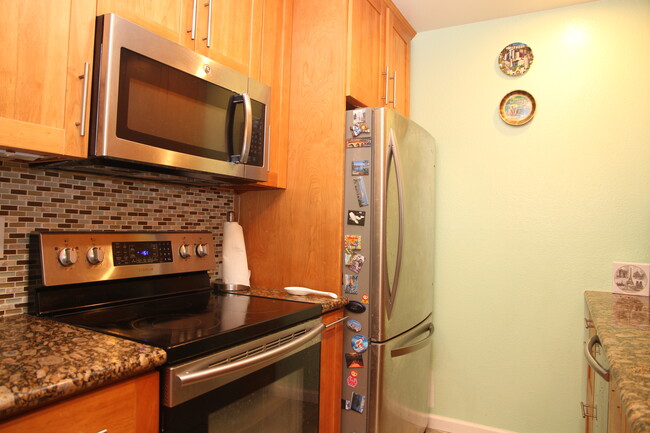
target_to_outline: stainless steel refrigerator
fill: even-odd
[[[400,433],[425,432],[428,416],[432,361],[432,308],[434,264],[434,139],[428,132],[414,122],[389,109],[381,108],[348,110],[346,128],[343,261],[343,294],[350,299],[344,335],[341,433]]]

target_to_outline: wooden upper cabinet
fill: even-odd
[[[390,75],[390,83],[388,92],[389,98],[388,102],[389,107],[406,116],[409,116],[410,94],[410,42],[416,33],[397,10],[388,8],[387,13],[387,19],[386,52],[388,70]]]
[[[182,42],[187,30],[183,25],[183,13],[187,11],[184,7],[188,0],[97,0],[97,15],[103,15],[109,13],[113,13],[159,35],[178,43]]]
[[[354,106],[366,106],[370,107],[387,106],[407,116],[409,112],[409,84],[410,42],[416,33],[393,4],[387,0],[349,0],[348,21],[348,49],[346,86],[348,103]]]
[[[385,21],[385,12],[386,8],[382,0],[349,0],[347,63],[347,73],[346,86],[348,98],[354,105],[374,107],[384,105],[387,87],[387,79],[385,74],[384,47]]]
[[[53,0],[45,2],[34,0],[2,0],[0,6],[0,94],[0,148],[45,155],[83,157],[87,155],[87,136],[81,135],[82,117],[87,131],[89,104],[84,104],[83,96],[90,97],[89,87],[92,64],[95,4],[84,0]],[[85,118],[81,108],[86,108]]]
[[[208,0],[198,2],[195,49],[202,54],[239,72],[255,78],[260,78],[261,27],[263,4],[262,0]]]

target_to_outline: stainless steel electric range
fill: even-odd
[[[167,362],[161,370],[161,432],[181,433],[236,432],[318,432],[318,423],[320,343],[323,326],[318,318],[322,310],[319,305],[238,294],[216,292],[211,286],[208,270],[215,267],[212,233],[206,232],[43,232],[34,235],[40,263],[40,283],[33,291],[33,312],[40,316],[162,348],[167,352]]]

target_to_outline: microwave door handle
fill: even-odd
[[[242,94],[245,116],[245,122],[240,162],[246,164],[248,161],[251,146],[252,136],[252,108],[250,96],[246,93]]]

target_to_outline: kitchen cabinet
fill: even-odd
[[[286,188],[287,176],[287,148],[289,121],[289,92],[291,77],[292,11],[293,0],[263,0],[261,47],[261,51],[258,80],[271,87],[270,120],[270,148],[268,181],[249,185],[238,186],[237,190],[243,190],[277,188]]]
[[[97,16],[112,13],[113,13],[134,23],[148,30],[160,35],[177,43],[183,43],[188,29],[190,29],[189,25],[185,26],[187,15],[191,15],[191,11],[187,5],[192,3],[185,0],[131,0],[127,1],[119,0],[97,0]]]
[[[159,375],[156,371],[78,396],[28,413],[0,424],[0,433],[46,432],[51,433],[67,433],[75,431],[86,432],[98,432],[102,431],[128,433],[158,433]]]
[[[388,99],[387,105],[396,111],[408,117],[410,104],[410,42],[416,33],[399,12],[396,8],[388,7],[386,16],[387,16],[386,54],[388,71],[392,82],[389,86]]]
[[[387,106],[407,116],[409,112],[410,52],[410,42],[415,35],[415,31],[391,2],[386,0],[349,0],[348,20],[346,92],[349,105],[367,107]]]
[[[340,426],[341,392],[341,383],[342,365],[341,360],[343,356],[342,343],[344,323],[341,321],[334,324],[332,323],[343,318],[343,310],[335,310],[322,316],[322,322],[327,325],[333,324],[324,330],[322,335],[321,350],[320,389],[320,402],[319,431],[323,433],[332,433],[339,432]]]
[[[586,402],[582,402],[582,413],[585,420],[585,433],[632,433],[627,421],[627,417],[622,406],[620,394],[617,389],[614,378],[610,376],[608,381],[600,377],[592,366],[587,364],[587,379]],[[595,344],[592,353],[600,365],[607,366],[607,361],[604,350],[600,344]],[[590,315],[585,321],[589,339],[597,333]]]
[[[36,0],[3,0],[0,5],[0,95],[0,147],[32,154],[81,157],[87,155],[87,121],[89,113],[89,90],[93,51],[93,40],[95,20],[95,3],[83,0],[54,0],[45,2]]]

